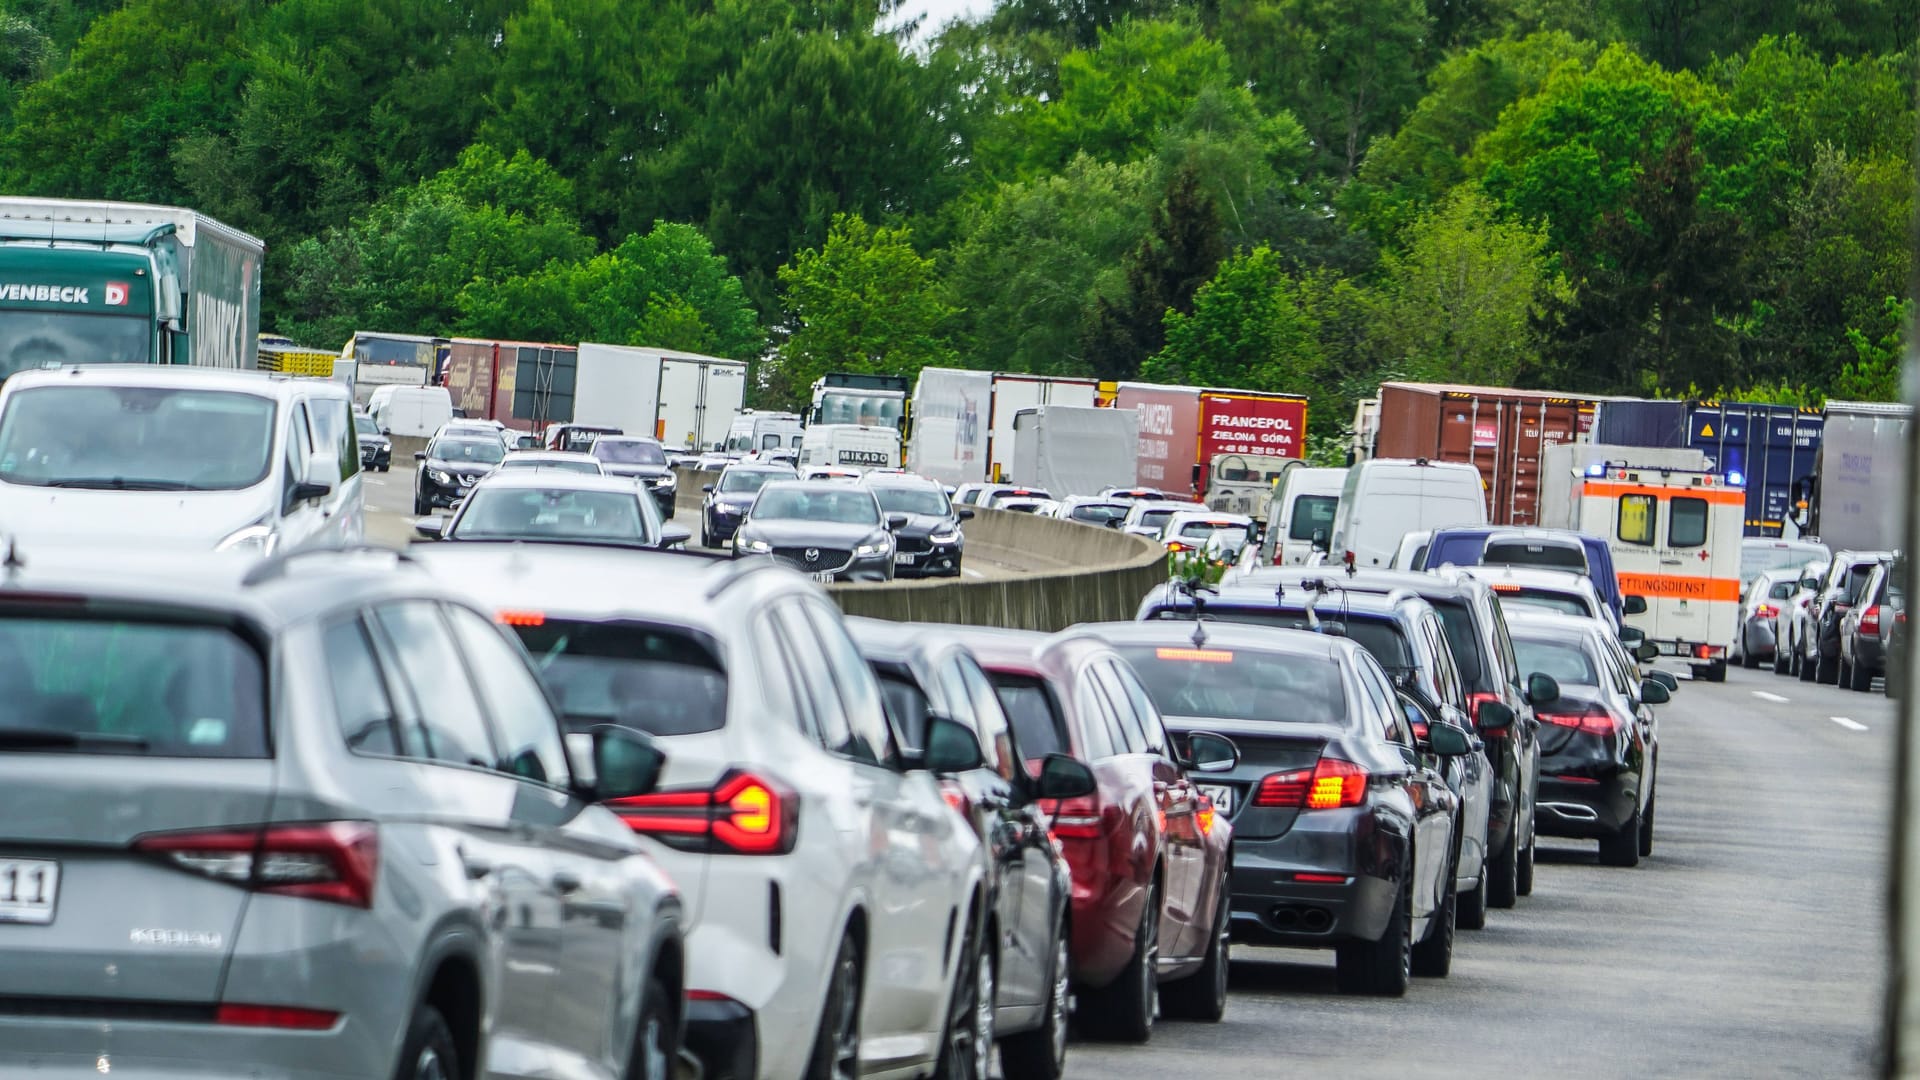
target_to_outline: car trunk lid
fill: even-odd
[[[1313,770],[1327,744],[1342,733],[1342,729],[1326,725],[1278,722],[1236,721],[1188,717],[1166,717],[1167,726],[1179,736],[1202,730],[1230,738],[1239,750],[1239,760],[1230,771],[1192,773],[1192,780],[1219,805],[1223,792],[1230,804],[1226,814],[1233,823],[1236,837],[1244,839],[1271,839],[1287,834],[1300,811],[1297,807],[1266,807],[1254,805],[1261,781],[1269,775]]]

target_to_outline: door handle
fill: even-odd
[[[482,857],[470,854],[463,850],[459,850],[458,854],[466,877],[470,880],[481,880],[492,873],[493,865],[490,861]]]
[[[570,871],[559,871],[551,878],[551,883],[555,890],[563,895],[569,895],[579,890],[583,883],[581,878],[576,874]]]

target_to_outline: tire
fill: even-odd
[[[1411,978],[1412,947],[1410,939],[1410,909],[1406,888],[1403,884],[1380,940],[1345,942],[1336,947],[1336,984],[1342,993],[1397,997],[1404,996]]]
[[[1216,1023],[1224,1017],[1228,994],[1228,976],[1230,964],[1230,898],[1228,882],[1223,877],[1207,954],[1200,969],[1191,975],[1160,987],[1160,1003],[1164,1014],[1176,1018]]]
[[[1650,795],[1647,807],[1641,819],[1638,841],[1639,855],[1644,858],[1652,854],[1654,839],[1655,813],[1657,802],[1657,791]]]
[[[1872,684],[1872,673],[1857,663],[1846,665],[1849,676],[1848,683],[1851,689],[1857,692],[1869,692]]]
[[[1000,1043],[1000,1059],[1005,1080],[1057,1080],[1064,1075],[1071,1001],[1069,940],[1069,927],[1063,922],[1057,927],[1051,971],[1049,996],[1044,1008],[1042,1025],[1036,1029],[1007,1037]]]
[[[1135,940],[1135,948],[1126,966],[1110,986],[1086,996],[1090,1007],[1086,1012],[1090,1033],[1103,1039],[1141,1044],[1150,1040],[1158,1003],[1157,982],[1158,943],[1157,939],[1160,911],[1159,890],[1157,884],[1150,887]]]
[[[415,1010],[394,1073],[394,1080],[455,1080],[463,1074],[457,1046],[450,1027],[436,1008],[424,1003]]]
[[[1517,823],[1510,832],[1508,841],[1483,868],[1483,876],[1490,906],[1501,909],[1512,909],[1517,902],[1519,869]]]
[[[713,536],[706,523],[703,514],[703,518],[700,536],[700,543],[703,548],[711,549],[715,546],[713,542]]]
[[[1601,838],[1599,842],[1599,860],[1602,865],[1625,868],[1637,867],[1640,857],[1640,818],[1637,814],[1617,832]]]
[[[1815,664],[1805,656],[1802,650],[1796,649],[1794,657],[1794,671],[1800,681],[1810,683],[1815,681]]]
[[[653,979],[648,982],[642,1001],[633,1050],[625,1075],[626,1080],[671,1080],[678,1056],[678,1030],[674,1010],[674,998],[659,980]]]
[[[859,947],[850,936],[845,936],[839,947],[806,1073],[807,1080],[855,1080],[860,1070],[860,1011],[863,980],[862,963]]]
[[[1488,867],[1483,864],[1478,885],[1471,891],[1458,895],[1457,910],[1457,924],[1461,929],[1477,930],[1485,928],[1488,903]]]
[[[1457,918],[1457,888],[1455,882],[1454,870],[1449,867],[1444,895],[1440,909],[1435,912],[1426,939],[1411,946],[1410,971],[1412,975],[1431,978],[1446,978],[1450,972]]]
[[[1704,681],[1714,683],[1725,683],[1727,674],[1727,662],[1723,658],[1695,668],[1696,677],[1702,677]]]
[[[1791,657],[1785,646],[1776,643],[1772,666],[1773,674],[1778,675],[1786,675],[1790,673]]]
[[[1748,645],[1745,639],[1745,633],[1743,629],[1741,644],[1741,664],[1744,669],[1757,669],[1760,665],[1760,661]]]
[[[935,1072],[935,1080],[989,1080],[994,1044],[995,987],[993,958],[989,952],[994,936],[972,927],[972,915],[956,969],[949,1015]]]
[[[1838,681],[1838,658],[1830,659],[1823,656],[1818,659],[1814,677],[1815,682],[1822,685],[1835,685]]]
[[[414,512],[415,516],[425,516],[431,513],[431,507],[416,494],[414,501]]]
[[[1531,829],[1527,844],[1519,853],[1517,861],[1516,884],[1516,891],[1519,896],[1530,896],[1534,890],[1537,841],[1537,828]]]

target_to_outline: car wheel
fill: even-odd
[[[1459,895],[1457,906],[1457,925],[1464,929],[1476,930],[1485,928],[1488,903],[1488,877],[1489,867],[1483,862],[1478,883],[1471,891]]]
[[[1411,976],[1412,951],[1408,888],[1403,884],[1379,941],[1348,941],[1336,947],[1336,984],[1343,993],[1398,997],[1405,995]]]
[[[625,1075],[628,1080],[671,1080],[678,1055],[677,1036],[673,997],[657,979],[650,979],[647,985],[641,1006],[632,1055]]]
[[[1641,820],[1638,841],[1638,849],[1640,857],[1648,857],[1652,854],[1657,791],[1649,796],[1648,804]]]
[[[1487,880],[1488,902],[1492,907],[1506,909],[1514,907],[1518,896],[1518,852],[1519,844],[1517,820],[1511,830],[1507,842],[1483,870]]]
[[[1848,665],[1848,684],[1853,691],[1860,692],[1870,692],[1873,677],[1870,670],[1856,662]]]
[[[1791,655],[1785,647],[1776,643],[1772,665],[1773,673],[1777,675],[1785,675],[1790,673],[1791,663]]]
[[[714,547],[713,536],[703,517],[700,538],[701,547],[710,549]]]
[[[1745,639],[1745,632],[1743,631],[1741,636],[1740,647],[1740,658],[1743,668],[1750,669],[1757,669],[1760,665],[1760,660]]]
[[[1801,682],[1813,682],[1815,678],[1815,666],[1812,660],[1806,657],[1801,649],[1796,648],[1794,659],[1794,665],[1795,673]]]
[[[1446,872],[1447,876],[1442,904],[1431,919],[1426,939],[1413,945],[1410,960],[1410,973],[1424,977],[1445,978],[1450,972],[1457,917],[1457,888],[1454,868],[1450,866]]]
[[[1633,867],[1638,865],[1640,854],[1640,816],[1636,814],[1617,831],[1601,838],[1599,842],[1599,860],[1602,865],[1614,867]]]
[[[1157,883],[1149,889],[1136,936],[1134,949],[1127,965],[1111,985],[1089,997],[1088,1024],[1094,1034],[1110,1040],[1143,1043],[1150,1040],[1158,1003],[1157,982],[1158,946],[1157,936],[1160,919],[1159,891]]]
[[[1056,929],[1048,999],[1043,1012],[1041,1026],[1033,1030],[1008,1037],[1001,1043],[1000,1052],[1002,1070],[1006,1080],[1058,1080],[1063,1075],[1067,1049],[1069,1013],[1071,1007],[1069,929],[1063,921]]]
[[[1230,883],[1224,876],[1219,885],[1219,898],[1206,954],[1201,968],[1192,975],[1160,987],[1160,1000],[1163,1010],[1168,1016],[1206,1022],[1218,1022],[1223,1018],[1227,1001],[1231,946],[1230,903]]]
[[[963,942],[960,962],[956,966],[952,1003],[935,1076],[937,1080],[990,1080],[995,1008],[994,968],[990,952],[991,936],[970,927]]]
[[[1516,864],[1516,893],[1520,896],[1530,896],[1534,888],[1537,842],[1537,825],[1530,829],[1527,844],[1519,851]]]
[[[395,1080],[456,1080],[463,1075],[457,1047],[450,1028],[438,1010],[431,1005],[421,1004],[412,1018],[395,1073]]]
[[[414,514],[417,516],[424,516],[431,513],[431,508],[429,504],[417,495],[414,501]]]
[[[862,967],[859,946],[848,936],[843,938],[838,951],[806,1075],[808,1080],[854,1080],[860,1073]]]
[[[1815,670],[1814,682],[1823,685],[1835,685],[1838,681],[1838,660],[1837,656],[1830,659],[1822,655],[1818,660]]]

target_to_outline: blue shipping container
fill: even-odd
[[[1814,474],[1825,418],[1817,412],[1784,405],[1695,401],[1609,400],[1599,403],[1592,438],[1598,444],[1697,449],[1707,456],[1709,468],[1747,485],[1746,535],[1779,537],[1790,517],[1795,483]]]

